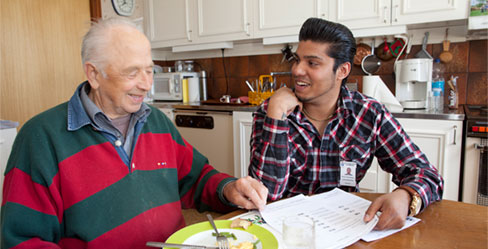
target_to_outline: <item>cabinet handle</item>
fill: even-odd
[[[456,139],[457,125],[455,125],[453,126],[454,132],[453,143],[451,144],[456,145]]]
[[[392,11],[392,14],[394,14],[394,22],[398,22],[397,15],[398,17],[398,6],[399,8],[398,4],[394,6],[394,11]]]
[[[189,7],[188,0],[185,0],[185,12],[186,18],[185,16],[186,25],[187,35],[187,39],[188,41],[192,41],[191,36],[192,30],[190,29],[189,16],[189,12],[188,12],[189,10],[188,5]]]
[[[387,24],[387,6],[384,6],[384,14],[383,12],[384,18],[384,23]]]

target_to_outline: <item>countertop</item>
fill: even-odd
[[[158,108],[169,108],[185,110],[225,111],[230,111],[253,112],[257,110],[259,106],[254,105],[236,104],[231,104],[227,105],[223,104],[202,104],[199,102],[188,103],[176,102],[148,102],[148,104],[152,105]],[[392,114],[397,118],[407,118],[430,119],[461,121],[465,119],[465,113],[461,105],[457,110],[451,110],[445,107],[443,111],[423,110],[425,109],[417,110],[405,110],[402,112],[393,112]]]

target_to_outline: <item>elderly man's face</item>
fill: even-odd
[[[94,102],[106,115],[112,119],[124,116],[139,110],[147,93],[151,89],[153,81],[153,62],[151,56],[151,52],[150,43],[143,34],[134,29],[121,28],[113,30],[114,34],[110,47],[106,50],[107,56],[107,61],[105,69],[106,77],[101,74],[97,75],[98,88],[94,90]]]

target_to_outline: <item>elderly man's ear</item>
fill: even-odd
[[[98,71],[95,65],[89,62],[87,62],[84,64],[84,68],[85,74],[92,89],[96,89],[100,86],[99,85],[98,81],[99,77],[103,77],[104,76],[100,74],[102,73]]]

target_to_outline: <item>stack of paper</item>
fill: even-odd
[[[265,221],[276,230],[280,231],[282,226],[282,221],[288,217],[295,216],[307,216],[313,219],[316,224],[316,242],[317,248],[342,248],[352,244],[371,231],[379,220],[377,216],[367,224],[363,220],[364,215],[371,202],[337,188],[328,192],[307,197],[300,195],[269,204],[261,214]]]

